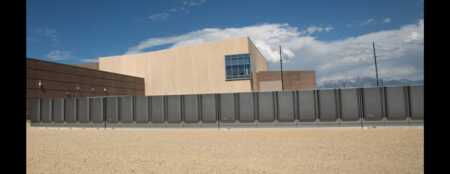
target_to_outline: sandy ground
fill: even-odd
[[[214,128],[186,129],[96,129],[42,128],[28,127],[27,132],[27,173],[86,173],[188,173],[277,173],[281,174],[294,173],[423,173],[423,127],[395,128],[371,128],[367,129],[355,128],[274,128],[220,129]]]

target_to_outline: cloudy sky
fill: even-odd
[[[241,36],[249,36],[270,63],[269,68],[276,71],[279,67],[278,45],[282,46],[286,68],[291,70],[300,69],[316,70],[319,84],[331,80],[351,79],[358,77],[374,76],[372,41],[374,42],[378,59],[380,75],[383,79],[423,79],[423,1],[419,0],[389,1],[385,0],[375,1],[366,0],[330,1],[319,0],[307,2],[294,0],[284,1],[232,0],[228,1],[196,0],[126,1],[48,1],[44,0],[36,1],[27,0],[27,56],[64,63],[72,63],[95,62],[97,57],[144,52],[187,44],[206,42]]]

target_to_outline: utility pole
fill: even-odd
[[[373,40],[373,48],[374,60],[375,64],[376,78],[376,82],[378,88],[379,86],[379,81],[378,72],[377,61],[376,57],[375,44]]]
[[[283,67],[282,63],[283,65],[282,59],[283,61],[282,56],[282,54],[281,45],[279,46],[280,58],[280,69],[281,79],[281,83],[282,91],[284,91],[284,87],[283,76]]]

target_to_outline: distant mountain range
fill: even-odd
[[[363,77],[359,78],[347,80],[328,81],[318,85],[318,88],[341,88],[360,87],[372,87],[376,86],[376,80],[375,78],[367,77]],[[410,80],[406,79],[392,80],[381,80],[380,78],[380,86],[389,86],[410,85],[423,85],[423,80]]]

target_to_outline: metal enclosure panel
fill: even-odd
[[[149,118],[148,117],[148,97],[144,96],[136,96],[135,99],[135,118],[137,123],[148,123]]]
[[[89,114],[89,99],[87,97],[83,97],[81,98],[77,98],[77,117],[79,122],[82,123],[87,123],[91,122],[91,120]]]
[[[119,116],[118,109],[119,111],[118,104],[118,98],[116,97],[106,97],[106,118],[109,124],[110,123],[118,123],[119,121]]]
[[[342,114],[341,119],[344,121],[354,121],[359,120],[359,110],[358,97],[359,99],[358,93],[358,89],[342,89],[340,90],[341,102],[341,112]]]
[[[367,120],[371,121],[376,120],[381,120],[383,116],[382,95],[382,89],[380,88],[363,88],[363,93],[364,113],[364,119]]]
[[[278,92],[278,111],[279,121],[294,121],[295,119],[295,107],[294,103],[295,92]]]
[[[275,120],[275,114],[274,99],[275,99],[272,92],[262,92],[258,94],[258,101],[259,107],[258,111],[259,117],[258,117],[260,122],[270,122]]]
[[[199,121],[199,117],[198,106],[199,108],[198,101],[198,96],[196,95],[186,95],[188,96],[184,96],[184,106],[185,122],[190,123],[197,122]]]
[[[63,98],[59,98],[57,99],[53,99],[52,102],[52,107],[53,121],[57,123],[64,123],[64,100]]]
[[[410,97],[411,115],[412,119],[423,119],[424,117],[424,87],[422,86],[413,86],[411,87],[410,88]]]
[[[299,91],[298,94],[298,99],[299,117],[299,121],[315,121],[316,117],[315,110],[315,100],[314,91]]]
[[[164,113],[164,97],[162,96],[152,96],[151,98],[150,96],[151,102],[151,107],[152,105],[151,112],[151,121],[155,123],[161,123],[165,122]]]
[[[181,117],[181,96],[168,96],[167,99],[168,100],[167,103],[168,104],[167,109],[167,118],[169,123],[177,123],[181,122],[182,118]]]
[[[76,98],[67,98],[65,99],[64,100],[64,112],[65,122],[70,123],[75,123],[77,121],[76,118]]]
[[[25,111],[26,115],[26,120],[28,120],[26,121],[31,120],[31,111],[30,113],[31,109],[31,100],[30,102],[29,98],[26,98],[26,113]]]
[[[48,98],[43,98],[41,101],[41,121],[45,123],[51,123],[52,121],[52,100]]]
[[[335,121],[337,118],[337,108],[336,99],[335,90],[320,90],[319,93],[319,108],[320,108],[319,112],[320,117],[320,121]]]
[[[30,102],[30,106],[31,122],[36,123],[34,122],[38,122],[42,121],[40,119],[40,99],[36,98],[33,98],[28,100]]]
[[[239,121],[242,122],[253,122],[255,119],[255,112],[254,102],[253,97],[254,99],[253,93],[240,93],[239,96]]]
[[[216,102],[215,95],[211,94],[206,94],[208,95],[202,95],[202,107],[201,105],[202,111],[202,122],[211,123],[211,122],[215,122],[217,121],[216,108]]]
[[[133,96],[125,96],[119,98],[119,119],[121,123],[130,123],[134,122],[133,113]]]
[[[233,122],[235,119],[235,110],[234,95],[232,94],[220,94],[220,107],[221,105],[220,111],[220,115],[221,121],[228,122]]]
[[[97,97],[95,98],[90,98],[89,100],[90,106],[89,104],[90,115],[91,121],[94,123],[100,123],[104,122],[103,113],[103,98]]]
[[[386,87],[386,93],[387,101],[386,99],[387,105],[387,115],[388,119],[393,120],[403,120],[407,118],[407,109],[406,98],[405,91],[406,93],[405,87]]]

